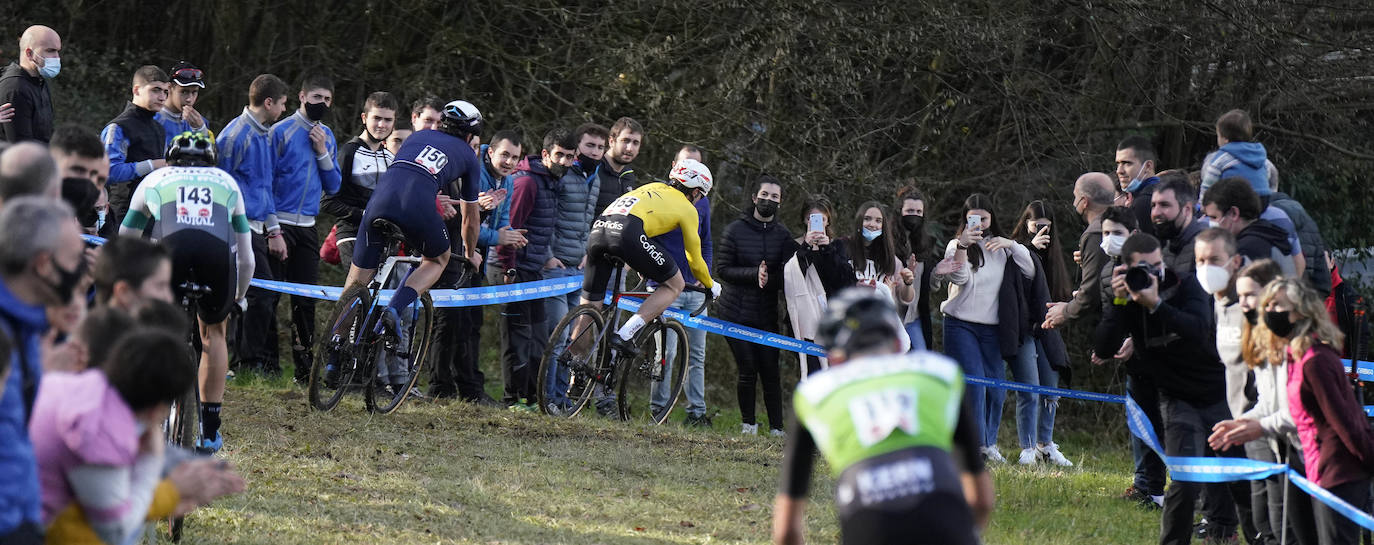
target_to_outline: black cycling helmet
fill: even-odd
[[[879,347],[897,340],[903,327],[892,302],[878,294],[871,288],[848,288],[828,301],[828,306],[818,327],[817,340],[827,351],[840,350],[850,354]]]
[[[217,162],[214,142],[205,132],[187,131],[173,138],[165,153],[166,160],[169,165],[180,166],[215,166]]]
[[[437,129],[443,132],[461,138],[473,135],[480,135],[484,126],[482,114],[475,106],[468,102],[460,100],[455,100],[445,105]]]

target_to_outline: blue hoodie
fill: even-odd
[[[507,191],[507,197],[493,210],[489,213],[480,226],[478,245],[484,249],[496,246],[499,241],[499,230],[503,227],[508,227],[510,223],[510,211],[513,186],[513,175],[502,177],[498,180],[487,159],[488,155],[489,145],[484,144],[480,146],[478,156],[482,163],[481,169],[481,183],[479,191],[488,192],[503,188]]]
[[[279,229],[276,217],[276,206],[273,194],[273,158],[270,128],[258,122],[251,112],[245,107],[243,113],[227,124],[215,140],[219,155],[218,167],[232,175],[240,187],[245,203],[247,216],[250,221],[263,222],[268,231]]]
[[[1270,195],[1266,162],[1266,151],[1262,143],[1255,142],[1230,142],[1211,154],[1204,160],[1199,194],[1203,194],[1216,182],[1224,178],[1237,177],[1246,179],[1261,198]]]

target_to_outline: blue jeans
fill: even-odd
[[[910,339],[911,347],[911,352],[928,349],[924,340],[922,324],[919,318],[918,318],[904,325],[904,327]]]
[[[967,322],[946,314],[944,329],[944,344],[947,355],[959,362],[965,375],[1003,379],[1005,373],[1000,352],[997,326]],[[989,420],[1000,420],[1002,400],[998,398],[994,409],[992,398],[1002,390],[989,391],[983,386],[968,384],[966,393],[974,412],[975,436],[981,437],[983,446],[995,445],[996,428],[986,425]]]
[[[544,298],[546,323],[546,331],[553,332],[558,323],[570,312],[580,304],[580,289],[566,294]],[[546,388],[546,396],[552,402],[561,406],[566,404],[566,395],[569,385],[569,372],[567,368],[555,363],[552,380],[547,377],[540,377],[540,385]],[[549,279],[582,276],[583,271],[574,267],[547,269],[543,271],[543,279]],[[557,358],[568,345],[568,336],[565,332],[559,339],[551,339],[553,360],[557,363]]]
[[[1059,398],[1032,393],[1017,391],[1016,415],[1019,445],[1022,449],[1033,448],[1037,443],[1048,444],[1052,442],[1053,424]],[[1040,341],[1032,336],[1027,336],[1023,341],[1016,358],[1009,362],[1014,380],[1025,384],[1054,387],[1058,386],[1058,373],[1051,368]]]
[[[688,358],[684,389],[688,402],[686,409],[687,415],[693,417],[703,417],[706,411],[704,387],[704,361],[706,349],[706,331],[687,327]],[[691,291],[683,291],[669,307],[691,312],[701,306],[705,299],[705,294]],[[664,380],[659,383],[652,393],[651,408],[657,412],[667,403],[670,392],[670,380]],[[676,334],[668,334],[667,339],[666,358],[670,365],[665,370],[665,378],[671,378],[674,371],[671,366],[671,362],[675,361],[677,346]],[[704,311],[700,316],[704,317],[708,314]]]
[[[1057,396],[1042,395],[1040,397],[1038,424],[1036,428],[1036,443],[1049,445],[1053,443],[1053,433],[1058,404],[1061,399]],[[1036,338],[1035,343],[1039,382],[1041,386],[1057,388],[1059,384],[1059,374],[1051,365],[1046,355],[1042,342]]]

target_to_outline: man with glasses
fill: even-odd
[[[174,137],[188,131],[204,133],[214,138],[208,128],[208,122],[194,107],[198,99],[198,92],[205,87],[202,71],[186,61],[180,61],[170,70],[171,78],[170,94],[162,110],[156,113],[155,118],[164,128],[166,139],[164,147],[170,145]]]
[[[155,119],[156,113],[161,111],[169,96],[170,79],[164,71],[157,66],[147,65],[136,70],[132,80],[132,98],[124,111],[107,124],[101,135],[111,167],[107,184],[111,217],[122,218],[127,214],[131,195],[143,178],[154,170],[165,166],[164,153],[166,142],[165,128]]]

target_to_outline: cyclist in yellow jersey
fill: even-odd
[[[633,355],[635,351],[630,340],[646,323],[658,317],[678,296],[686,286],[675,262],[651,238],[676,230],[681,231],[688,267],[702,285],[718,296],[720,288],[711,278],[709,268],[701,254],[697,211],[693,203],[709,194],[713,184],[710,170],[698,161],[686,158],[674,167],[667,183],[657,182],[642,186],[621,196],[605,209],[593,224],[587,247],[587,257],[581,303],[601,306],[613,270],[612,259],[618,258],[645,277],[658,282],[659,286],[641,305],[637,313],[622,326],[611,340],[611,347],[621,354]]]

